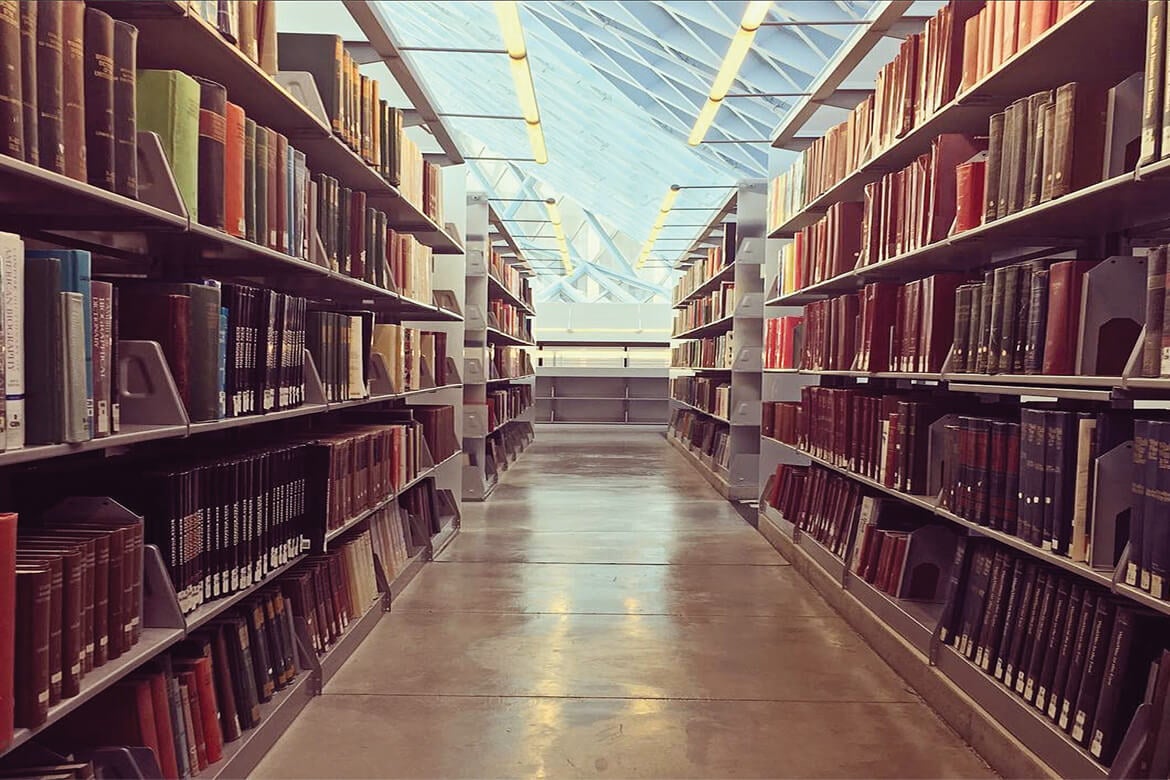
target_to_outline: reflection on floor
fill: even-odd
[[[362,646],[280,740],[254,774],[260,777],[883,777],[991,776],[990,771],[848,627],[763,539],[654,430],[539,427],[535,444],[505,476],[489,503],[466,505],[463,530],[436,562],[428,565]]]

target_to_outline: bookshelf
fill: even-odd
[[[767,186],[763,180],[744,180],[707,228],[696,240],[696,246],[718,230],[723,230],[720,251],[725,259],[721,267],[686,291],[675,295],[677,311],[701,305],[713,298],[722,298],[728,313],[693,327],[683,327],[672,335],[672,387],[689,382],[725,386],[727,415],[719,414],[715,408],[704,409],[675,393],[671,398],[671,418],[666,436],[669,443],[681,452],[725,498],[738,501],[755,498],[758,492],[760,400],[762,376],[760,370],[764,282],[762,272],[765,255]],[[706,349],[722,367],[709,369],[692,367],[705,362],[693,353]],[[713,346],[705,347],[702,339],[715,339]],[[695,432],[705,432],[698,442]]]
[[[300,577],[318,577],[327,566],[347,594],[368,593],[368,600],[336,609],[337,633],[316,648],[311,619],[290,609],[287,626],[271,626],[297,676],[259,704],[256,722],[224,745],[223,756],[197,772],[198,777],[239,777],[250,772],[303,708],[367,636],[408,583],[458,532],[460,517],[463,397],[460,354],[464,339],[464,247],[459,235],[465,221],[462,158],[446,157],[445,207],[417,205],[332,130],[313,81],[285,73],[271,76],[185,1],[147,0],[140,2],[92,2],[87,5],[138,27],[137,67],[175,70],[218,82],[253,121],[283,135],[305,156],[306,168],[365,195],[367,207],[385,213],[386,226],[434,254],[418,267],[421,294],[399,286],[389,274],[382,282],[329,262],[319,224],[306,214],[301,228],[305,251],[276,249],[201,223],[189,213],[174,185],[174,171],[147,134],[138,133],[140,172],[148,180],[136,200],[0,154],[0,228],[23,236],[25,250],[56,248],[84,250],[92,254],[93,276],[122,286],[129,279],[236,283],[282,295],[281,308],[303,298],[307,311],[348,312],[352,317],[446,337],[447,355],[414,341],[418,362],[405,382],[399,373],[403,356],[373,350],[373,333],[363,324],[370,351],[354,339],[345,392],[337,392],[340,369],[314,357],[317,345],[294,346],[291,318],[273,338],[280,351],[268,368],[282,373],[278,386],[266,378],[258,386],[288,395],[266,410],[201,418],[186,404],[177,359],[153,339],[114,339],[112,371],[122,378],[112,399],[121,403],[121,429],[107,436],[0,451],[0,477],[7,503],[22,504],[20,530],[49,531],[56,516],[142,529],[142,517],[110,498],[66,498],[54,507],[24,513],[24,482],[46,473],[60,475],[64,497],[87,471],[145,470],[144,464],[188,463],[200,453],[238,455],[243,449],[318,435],[335,423],[429,417],[428,406],[452,409],[451,451],[433,458],[420,423],[404,422],[417,440],[414,466],[397,488],[389,487],[381,499],[328,531],[319,515],[304,527],[297,550],[264,548],[259,535],[273,544],[281,511],[291,513],[292,494],[274,482],[262,519],[246,529],[248,547],[235,551],[250,572],[243,584],[204,586],[203,603],[185,602],[178,571],[150,537],[131,551],[132,532],[126,533],[124,593],[141,587],[141,633],[123,652],[82,675],[76,695],[63,692],[39,722],[0,736],[0,759],[8,763],[33,745],[58,745],[75,718],[87,718],[118,689],[169,664],[188,646],[255,606],[274,603],[273,592]],[[383,43],[372,26],[386,21],[362,3],[346,3],[375,46]],[[432,109],[428,130],[451,138]]]
[[[1077,637],[1069,593],[1083,594],[1161,637],[1170,607],[1145,577],[1158,539],[1142,538],[1139,449],[1160,444],[1157,423],[1134,426],[1168,407],[1166,380],[1142,365],[1145,326],[1147,268],[1165,229],[1165,155],[1134,164],[1141,128],[1119,108],[1072,115],[1073,126],[1108,128],[1117,147],[1072,146],[1096,179],[1080,180],[1069,192],[987,218],[981,205],[974,225],[915,246],[868,257],[865,241],[834,274],[803,276],[787,242],[808,240],[811,226],[871,197],[890,175],[929,155],[940,134],[987,137],[990,119],[1019,100],[1073,81],[1090,99],[1119,91],[1143,70],[1148,4],[1079,3],[1054,6],[1054,21],[934,110],[920,114],[891,141],[795,200],[772,193],[766,310],[768,320],[802,317],[779,357],[765,356],[758,529],[996,770],[1005,775],[1133,776],[1135,753],[1125,740],[1144,735],[1149,722],[1133,716],[1142,696],[1115,697],[1126,674],[1145,679],[1150,658],[1118,649],[1108,656],[1122,671],[1107,679],[1077,672],[1053,677],[1061,636]],[[1076,286],[1067,311],[1034,334],[1014,325],[1019,315],[1055,311],[1031,298],[1016,298],[1011,313],[970,328],[948,277],[969,288],[1025,272],[1028,292],[1047,294],[1049,273],[1073,274]],[[929,596],[909,596],[909,566],[891,553],[891,571],[874,573],[873,550],[926,530],[954,541],[955,557],[938,555],[938,572],[950,582]],[[995,671],[1025,634],[1004,611],[1023,571],[1036,573],[1036,601],[1019,608],[1037,627],[1007,685]],[[798,152],[817,140],[800,129],[812,111],[799,105],[777,134],[774,146]],[[1092,701],[1081,731],[1042,702],[1046,684],[1068,699]],[[919,327],[903,330],[899,316],[916,311],[921,328],[933,327],[916,307],[935,303],[945,337],[941,346]],[[844,502],[834,508],[794,499],[813,479]],[[1074,618],[1111,635],[1112,613],[1084,609]],[[1061,368],[1021,368],[1025,346]],[[872,320],[876,295],[889,302],[890,320]],[[1105,321],[1128,328],[1124,338],[1103,340]],[[847,241],[863,224],[846,215],[839,224]],[[838,96],[847,110],[873,92]],[[1003,365],[975,366],[974,349]],[[905,202],[910,225],[917,207],[911,195]],[[1123,164],[1118,150],[1129,141],[1133,151]],[[1023,444],[1006,437],[1026,429]],[[833,75],[832,90],[851,75]],[[1007,287],[988,286],[990,297]]]
[[[465,500],[486,501],[502,474],[534,439],[533,419],[534,373],[528,348],[536,347],[531,335],[535,309],[528,280],[531,270],[502,221],[495,212],[486,193],[474,192],[467,194],[467,233],[466,316],[465,328],[463,449],[466,454],[462,477],[462,495]]]

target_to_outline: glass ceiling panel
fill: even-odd
[[[685,142],[744,12],[745,0],[611,2],[607,0],[521,0],[520,7],[549,156],[547,165],[534,164],[523,121],[462,116],[446,116],[465,156],[515,158],[515,162],[471,161],[471,190],[481,186],[500,197],[553,197],[560,200],[575,267],[595,265],[630,281],[664,289],[671,283],[670,265],[729,195],[722,189],[682,190],[649,264],[635,273],[632,267],[669,185],[732,185],[740,179],[768,176],[770,147],[765,143],[707,143],[695,148]],[[772,3],[770,13],[707,137],[708,141],[757,141],[765,139],[864,19],[881,4],[870,0],[788,0]],[[438,112],[454,115],[519,115],[519,107],[506,55],[490,53],[413,50],[406,54],[434,97]],[[380,4],[404,48],[499,50],[503,43],[492,3],[482,0],[455,2],[450,0],[372,1]],[[555,258],[533,263],[542,276],[565,274],[551,242],[542,239],[552,231],[536,221],[546,216],[541,204],[528,204],[505,215],[527,221],[508,225],[513,234],[543,236],[527,243],[535,256]],[[297,26],[330,31],[346,23],[304,10]],[[646,292],[623,282],[622,290],[640,300]],[[338,7],[331,3],[292,3],[296,6]],[[734,97],[743,94],[769,93],[768,97]],[[814,27],[796,22],[832,22]],[[588,285],[606,286],[594,278]]]

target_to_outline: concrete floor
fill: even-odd
[[[256,777],[950,777],[991,777],[991,771],[660,436],[649,429],[541,427],[535,443],[506,476],[488,503],[466,505],[462,531],[437,561],[428,565],[346,665],[289,729],[254,773]]]

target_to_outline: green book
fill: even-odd
[[[139,70],[137,74],[137,114],[138,130],[158,133],[164,153],[171,167],[175,181],[192,222],[198,220],[198,150],[200,87],[194,78],[175,70]]]

